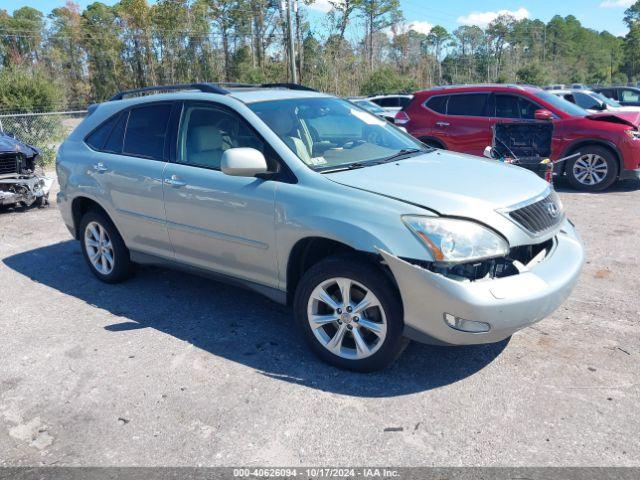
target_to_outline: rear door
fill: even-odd
[[[618,100],[617,89],[613,88],[609,88],[607,89],[603,89],[595,90],[599,93],[605,96],[614,100]]]
[[[175,107],[173,102],[145,104],[123,111],[90,134],[85,141],[93,148],[91,174],[111,206],[113,219],[129,248],[143,252],[164,257],[173,256],[166,226],[163,202],[162,176],[167,160],[166,142],[172,113]]]
[[[640,90],[628,88],[619,88],[618,91],[619,98],[619,102],[623,105],[628,106],[640,106]]]
[[[167,224],[176,259],[185,263],[269,286],[277,286],[275,247],[275,192],[278,182],[250,177],[227,176],[220,169],[222,155],[225,150],[236,147],[249,147],[263,151],[272,170],[276,168],[277,160],[270,146],[232,109],[214,102],[185,102],[182,111],[174,162],[168,164],[164,172],[164,196]]]
[[[443,139],[450,150],[475,155],[482,155],[486,146],[491,145],[492,134],[491,127],[491,120],[487,110],[490,93],[462,93],[460,94],[450,94],[447,103],[447,112],[445,117],[437,120],[434,127],[436,134]]]

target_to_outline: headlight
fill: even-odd
[[[401,218],[407,226],[427,248],[431,253],[435,261],[446,263],[461,263],[490,258],[504,256],[509,252],[509,246],[505,240],[490,230],[476,223],[469,221],[444,218],[406,215]]]
[[[626,130],[625,132],[628,136],[634,140],[640,140],[640,133],[639,131],[630,129],[631,130]]]

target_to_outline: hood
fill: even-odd
[[[586,117],[592,120],[623,124],[636,128],[640,127],[640,109],[635,111],[613,111],[610,113],[603,113],[587,115]]]
[[[423,207],[442,215],[473,218],[494,226],[497,216],[503,218],[495,210],[521,203],[540,195],[549,189],[549,184],[530,171],[516,166],[478,157],[437,150],[437,151],[389,163],[352,170],[326,174],[326,177],[335,182]]]
[[[0,132],[0,153],[9,153],[18,152],[22,153],[27,157],[31,157],[39,153],[39,151],[33,147],[29,146],[10,136],[4,133]]]

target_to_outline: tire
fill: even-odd
[[[568,162],[567,163],[565,172],[572,187],[578,190],[589,192],[600,191],[606,189],[614,183],[618,175],[618,162],[614,153],[607,148],[596,145],[588,145],[580,149],[581,156]]]
[[[89,210],[82,218],[80,225],[80,241],[84,258],[93,274],[101,281],[112,284],[122,282],[131,276],[133,272],[133,265],[131,261],[129,252],[121,236],[112,221],[102,212],[95,210]],[[103,243],[104,253],[99,252],[101,237]],[[91,259],[97,256],[98,260],[95,264]],[[104,236],[99,235],[104,231]]]
[[[409,342],[402,335],[404,324],[400,295],[390,279],[377,267],[367,260],[352,254],[331,256],[321,261],[309,269],[303,276],[296,290],[294,301],[294,311],[296,319],[313,352],[325,362],[340,368],[361,372],[371,372],[385,368],[397,359]],[[341,286],[349,285],[350,311],[342,300]],[[359,310],[365,293],[369,292],[370,306]],[[317,328],[312,328],[311,323],[313,318],[318,319]]]

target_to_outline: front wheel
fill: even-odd
[[[609,149],[594,145],[585,147],[580,150],[581,156],[568,162],[566,169],[569,182],[574,188],[584,191],[596,191],[603,190],[610,186],[617,179],[618,169],[618,164],[614,155]]]
[[[361,372],[368,372],[381,369],[392,363],[400,354],[408,342],[402,335],[403,327],[403,313],[398,291],[381,270],[367,261],[351,255],[340,255],[323,260],[307,271],[301,280],[296,292],[294,303],[295,315],[312,350],[324,361],[338,367]]]

